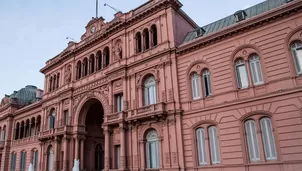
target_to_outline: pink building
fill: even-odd
[[[65,50],[55,57],[46,62],[46,66],[40,70],[45,76],[44,92],[33,86],[28,86],[3,97],[0,108],[0,149],[1,171],[25,171],[32,162],[36,171],[71,171],[74,159],[79,159],[81,170],[90,171],[128,170],[139,171],[150,170],[159,171],[302,171],[302,165],[302,0],[269,0],[229,16],[206,26],[200,27],[181,10],[182,4],[177,0],[151,0],[127,13],[116,13],[113,21],[105,22],[103,18],[93,18],[88,24],[80,42],[70,42]]]

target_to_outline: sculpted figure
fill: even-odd
[[[120,44],[118,44],[115,48],[115,56],[116,60],[122,59],[122,49]]]
[[[3,106],[9,103],[9,98],[10,97],[6,96],[1,100],[1,102],[0,106]]]
[[[69,66],[71,65],[67,66],[65,73],[65,81],[66,83],[70,83],[71,81],[71,66]]]

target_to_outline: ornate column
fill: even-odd
[[[34,125],[34,135],[37,135],[37,122],[39,121],[35,120]]]
[[[17,127],[15,127],[14,130],[14,134],[12,139],[15,140],[17,139],[17,134],[16,136],[17,132]]]
[[[81,137],[80,142],[80,167],[82,171],[84,168],[84,144],[85,138],[83,137]]]
[[[60,154],[58,153],[62,150],[58,150],[60,149],[59,143],[59,139],[56,137],[55,136],[54,143],[54,162],[53,167],[54,165],[54,170],[58,170],[59,168],[58,169],[60,159],[59,156]]]
[[[109,170],[110,168],[110,149],[109,151],[110,145],[110,128],[107,127],[109,126],[106,126],[102,129],[104,129],[105,137],[105,157],[104,170]]]
[[[94,71],[97,72],[98,70],[98,62],[99,58],[97,57],[97,53],[95,57],[95,62]]]
[[[29,126],[29,137],[31,137],[31,127],[32,123],[30,121]]]
[[[43,170],[42,166],[43,168],[43,161],[46,159],[43,159],[43,143],[39,143],[40,147],[40,150],[39,155],[40,153],[38,168],[39,170]]]
[[[68,169],[69,162],[69,158],[68,160],[69,152],[68,154],[69,150],[68,147],[70,138],[65,135],[64,140],[64,154],[63,158],[64,156],[63,163],[63,171],[68,171],[69,167]]]
[[[23,138],[26,138],[26,122],[24,122],[24,127],[23,125],[24,128],[24,132],[23,130],[24,134],[23,132]]]
[[[18,138],[19,140],[21,137],[21,125],[19,125],[19,130],[18,135],[19,133]]]
[[[126,168],[126,150],[125,135],[125,130],[126,132],[125,128],[124,123],[120,123],[119,125],[120,131],[120,168],[118,169],[123,170],[127,169]]]
[[[79,140],[77,136],[74,137],[75,141],[75,159],[77,159],[78,161],[79,157]]]

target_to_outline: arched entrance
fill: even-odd
[[[102,126],[104,119],[104,110],[102,105],[100,101],[96,99],[89,99],[83,106],[80,112],[80,114],[79,123],[85,123],[85,129],[86,133],[85,137],[84,146],[83,156],[81,156],[82,160],[85,163],[81,164],[80,164],[83,168],[84,170],[89,171],[100,171],[104,169],[104,139],[105,139],[103,131]]]

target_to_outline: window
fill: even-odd
[[[57,74],[57,79],[56,88],[59,88],[60,78],[60,73]]]
[[[136,42],[136,52],[138,53],[142,52],[142,40],[141,33],[139,32],[137,33],[136,34],[136,38],[135,36]]]
[[[207,128],[208,132],[206,132],[206,129],[202,127],[203,128],[198,128],[196,131],[197,149],[197,153],[199,166],[207,165],[208,163],[207,159],[208,155],[207,153],[207,149],[209,149],[210,154],[211,164],[220,164],[220,156],[219,143],[217,129],[215,126],[211,126]],[[207,135],[209,138],[209,144],[206,139]]]
[[[262,136],[264,148],[265,152],[266,160],[276,160],[277,158],[275,143],[271,120],[270,118],[263,118],[260,120],[261,126]]]
[[[145,105],[149,105],[157,103],[156,102],[156,82],[154,77],[152,76],[148,77],[145,81],[144,86],[144,91]]]
[[[4,127],[1,132],[1,141],[5,141],[6,131],[5,129],[7,128]]]
[[[202,75],[203,77],[203,82],[204,96],[207,97],[212,95],[211,84],[210,76],[210,72],[207,70],[205,70]]]
[[[101,145],[99,144],[98,144],[95,149],[95,169],[98,170],[103,170],[104,168],[104,152]]]
[[[148,50],[149,48],[149,33],[148,29],[146,29],[143,31],[144,45],[144,50]]]
[[[152,25],[151,28],[151,35],[152,33],[151,41],[151,43],[152,41],[151,46],[157,46],[158,42],[157,41],[157,29],[156,25]]]
[[[81,63],[82,62],[78,61],[76,69],[77,73],[76,71],[76,79],[80,79],[81,77]]]
[[[192,94],[193,100],[200,99],[200,81],[199,77],[197,73],[194,73],[191,77],[192,90]]]
[[[87,76],[88,74],[88,60],[86,57],[83,61],[83,69],[84,69],[83,73],[84,75],[82,76]]]
[[[103,52],[99,51],[97,53],[98,66],[98,70],[101,70],[102,68],[102,53]]]
[[[123,110],[123,94],[120,94],[116,96],[116,111],[118,112],[122,112]]]
[[[146,158],[147,168],[159,168],[160,166],[160,159],[159,146],[159,142],[158,135],[156,131],[157,130],[152,129],[147,133],[146,140]]]
[[[33,160],[32,158],[33,167],[34,171],[37,171],[38,167],[37,168],[38,164],[38,151],[33,151]]]
[[[244,61],[245,60],[240,59],[242,60],[238,60],[235,65],[236,74],[237,78],[238,88],[247,88],[249,85],[248,81],[248,77],[246,67]]]
[[[260,161],[260,153],[259,142],[261,142],[262,143],[264,148],[264,152],[266,160],[275,160],[277,159],[277,155],[274,137],[272,126],[271,119],[267,117],[265,117],[260,120],[260,127],[261,131],[260,132],[262,135],[262,139],[258,140],[257,132],[257,124],[259,124],[258,120],[249,120],[245,122],[246,139],[248,148],[249,157],[250,161]]]
[[[26,152],[22,151],[24,152],[21,152],[20,159],[20,171],[26,171]]]
[[[66,126],[70,124],[68,122],[69,120],[69,111],[67,110],[64,111],[65,124]]]
[[[256,128],[256,122],[252,120],[250,120],[245,123],[246,133],[248,148],[249,153],[249,157],[251,161],[259,161],[260,159],[259,147],[258,142]]]
[[[110,60],[110,54],[109,47],[105,47],[103,57],[104,55],[104,59],[105,67],[109,66]]]
[[[54,78],[50,77],[49,84],[49,92],[53,91],[52,90],[52,85],[53,79]]]
[[[297,74],[302,74],[302,42],[296,42],[291,45],[291,49],[294,59],[294,61],[296,69]]]
[[[10,170],[13,171],[17,170],[16,169],[16,153],[12,153],[11,156]]]
[[[90,71],[88,72],[93,73],[94,73],[95,69],[95,60],[94,55],[91,55],[89,58],[89,65]]]
[[[49,129],[54,129],[55,127],[55,111],[56,110],[52,109],[50,114],[49,117]]]
[[[119,169],[120,167],[120,145],[116,145],[118,146],[115,146],[116,156],[116,168]]]
[[[259,56],[255,55],[252,55],[249,59],[250,67],[253,81],[254,85],[258,85],[263,84],[263,78],[261,68],[260,60]]]

